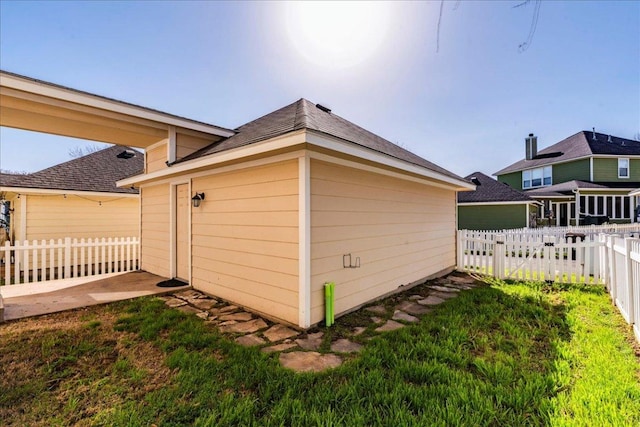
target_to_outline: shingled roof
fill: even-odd
[[[595,155],[606,155],[623,156],[640,155],[640,141],[636,141],[595,132],[595,140],[593,131],[581,131],[557,143],[539,151],[534,159],[530,160],[523,159],[493,174],[496,175],[501,175],[522,170]]]
[[[326,109],[321,108],[306,99],[301,99],[293,103],[241,126],[235,130],[237,134],[228,138],[205,147],[180,160],[182,162],[199,158],[216,153],[249,145],[291,132],[304,129],[320,132],[386,155],[414,164],[455,179],[462,180],[459,176],[412,153],[385,139],[366,130]]]
[[[522,192],[515,189],[480,172],[475,172],[464,178],[476,185],[476,191],[471,191],[457,192],[458,203],[475,203],[498,202],[527,202],[534,203],[534,200]]]
[[[142,173],[144,168],[144,154],[125,146],[115,146],[111,147],[65,162],[34,173],[22,175],[6,174],[0,175],[0,187],[11,187],[82,191],[138,194],[138,190],[134,189],[116,187],[116,181]],[[130,158],[119,158],[118,155],[125,151],[133,152],[134,156]]]

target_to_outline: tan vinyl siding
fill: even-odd
[[[170,237],[170,189],[169,184],[165,184],[141,188],[142,201],[141,212],[142,223],[141,224],[141,268],[149,272],[165,277],[170,277],[170,257],[169,253]]]
[[[254,310],[268,314],[294,324],[298,324],[298,165],[297,160],[192,179],[192,192],[205,192],[205,199],[200,208],[192,208],[192,283],[195,288]]]
[[[155,171],[160,170],[166,167],[167,155],[167,146],[165,141],[165,144],[162,144],[152,149],[146,151],[145,156],[145,167],[146,173],[154,172]]]
[[[322,321],[324,314],[324,299],[323,286],[325,282],[335,282],[335,312],[341,313],[405,285],[453,266],[455,262],[455,235],[456,229],[455,192],[313,160],[311,166],[311,323]],[[361,268],[343,268],[343,255],[351,253],[353,262],[360,256]]]
[[[53,239],[66,238],[137,237],[139,232],[139,198],[123,197],[108,197],[92,196],[86,198],[68,194],[66,198],[62,195],[28,195],[27,204],[26,238],[30,240]],[[13,218],[19,228],[21,213]],[[19,213],[20,203],[17,203]]]
[[[181,159],[194,152],[211,144],[213,140],[195,136],[178,133],[176,135],[176,159]]]

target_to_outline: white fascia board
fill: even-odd
[[[307,134],[307,142],[312,145],[324,148],[388,166],[435,180],[450,184],[462,189],[475,190],[476,186],[472,183],[457,179],[448,176],[414,164],[359,146],[353,143],[330,137],[326,135],[308,131]]]
[[[122,197],[133,198],[138,198],[140,194],[124,193],[102,192],[67,190],[33,188],[14,187],[0,187],[0,191],[5,192],[11,192],[20,194],[43,195],[73,195],[82,196],[103,197],[124,198]]]
[[[187,172],[191,170],[218,164],[268,152],[305,143],[304,131],[298,131],[298,132],[242,147],[213,154],[200,158],[170,166],[164,169],[146,174],[141,174],[122,180],[116,182],[117,187],[125,187],[133,185],[138,185],[146,182]]]
[[[639,196],[640,194],[640,189],[635,189],[628,194],[630,196]]]
[[[460,190],[475,190],[476,186],[472,183],[456,179],[422,167],[368,149],[362,148],[352,143],[332,138],[306,130],[302,130],[261,142],[211,155],[198,159],[182,163],[151,173],[134,176],[117,182],[116,186],[123,187],[134,185],[139,185],[149,181],[187,172],[190,170],[218,164],[293,146],[306,143],[310,145],[320,147],[384,165],[421,176],[428,179],[437,181]]]
[[[579,190],[581,193],[600,192],[614,192],[627,193],[631,191],[635,190],[635,188],[605,188],[601,189],[593,188],[583,188]]]
[[[79,91],[73,89],[60,87],[47,82],[34,80],[26,77],[21,77],[0,72],[0,85],[5,87],[75,103],[157,122],[168,125],[176,126],[224,137],[229,137],[235,134],[232,130],[188,119],[130,104]]]

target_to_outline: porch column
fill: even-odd
[[[580,209],[581,208],[580,203],[580,193],[581,192],[577,191],[573,194],[575,194],[575,225],[577,226],[579,225]]]

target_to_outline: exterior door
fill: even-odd
[[[176,240],[175,238],[176,245],[175,250],[176,278],[188,282],[189,278],[189,225],[190,201],[188,184],[181,184],[176,186],[176,216]]]

